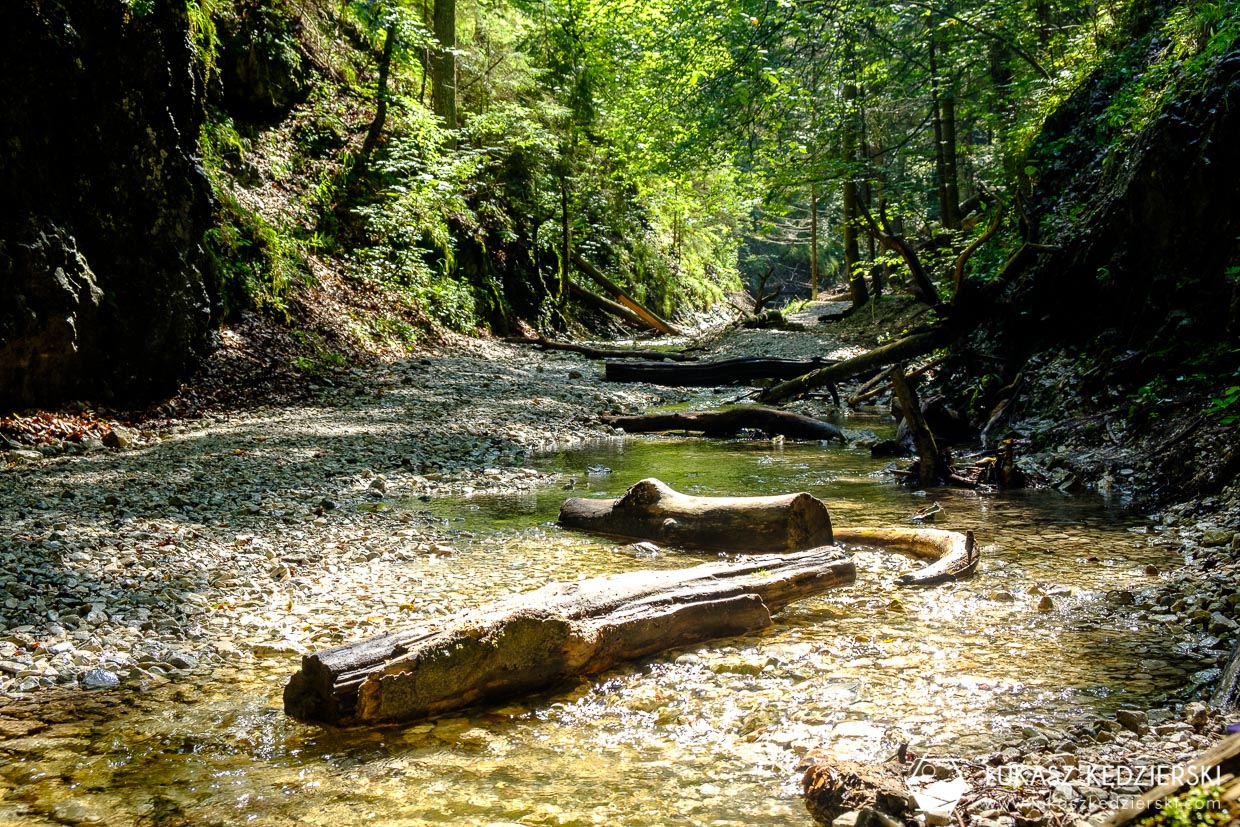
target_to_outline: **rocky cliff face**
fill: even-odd
[[[0,40],[0,209],[0,408],[14,408],[81,398],[135,401],[169,389],[186,376],[209,346],[213,288],[200,242],[211,221],[211,190],[194,156],[201,117],[201,94],[195,79],[184,3],[157,1],[141,16],[120,0],[21,0],[7,14]]]

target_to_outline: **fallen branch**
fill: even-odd
[[[344,724],[408,721],[550,688],[573,676],[588,675],[667,649],[751,632],[771,626],[771,614],[788,604],[855,581],[855,565],[833,548],[820,548],[773,558],[767,557],[674,570],[630,572],[574,582],[556,583],[435,622],[307,655],[284,689],[284,712],[299,719]]]
[[[669,352],[650,350],[593,347],[574,343],[551,340],[540,335],[536,338],[524,337],[509,337],[504,340],[511,343],[532,345],[544,350],[556,350],[579,353],[592,359],[625,358],[649,360],[694,361],[698,358],[681,352]]]
[[[616,316],[632,326],[646,330],[658,330],[628,308],[590,291],[570,281],[568,285],[570,295],[590,305],[603,312]]]
[[[842,381],[857,375],[925,354],[948,344],[955,336],[948,327],[939,326],[883,345],[859,356],[841,361],[771,387],[758,396],[758,401],[764,404],[777,404],[823,386]]]
[[[887,392],[891,390],[890,376],[885,372],[880,372],[860,387],[845,402],[851,407]],[[946,356],[940,356],[928,362],[924,365],[906,374],[906,379],[913,379],[942,365],[946,360]]]
[[[627,416],[604,415],[599,418],[606,424],[622,428],[629,433],[645,433],[675,430],[702,431],[706,437],[727,437],[747,429],[759,430],[771,435],[780,435],[793,439],[845,441],[841,430],[833,424],[804,415],[762,406],[740,406],[723,410],[674,412]]]
[[[610,362],[605,365],[605,380],[616,382],[641,382],[677,387],[713,387],[760,379],[786,379],[804,374],[818,367],[834,364],[831,360],[816,359],[808,360],[749,357],[709,362],[700,362],[690,365],[678,364],[614,363]]]
[[[597,284],[611,294],[622,304],[643,320],[645,324],[667,335],[677,336],[682,335],[681,331],[654,313],[637,302],[625,291],[614,282],[608,278],[597,268],[584,259],[580,254],[574,251],[571,255],[570,259],[573,265]]]
[[[834,530],[835,543],[874,546],[911,555],[917,557],[934,559],[934,563],[920,570],[898,577],[894,583],[903,586],[925,586],[962,579],[974,573],[980,560],[980,552],[976,547],[973,531],[963,533],[929,528],[853,528]]]

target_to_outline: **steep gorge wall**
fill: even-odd
[[[211,222],[211,189],[194,157],[201,118],[201,92],[195,79],[184,3],[155,0],[151,12],[137,16],[120,0],[18,0],[0,28],[0,216],[0,410],[85,398],[132,402],[174,388],[205,353],[210,342],[214,288],[201,241]]]

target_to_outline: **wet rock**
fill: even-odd
[[[1126,729],[1139,735],[1143,735],[1149,731],[1148,718],[1145,712],[1136,710],[1120,709],[1116,715],[1116,721]]]
[[[100,668],[94,668],[87,671],[81,678],[81,683],[84,688],[91,689],[108,689],[117,687],[120,683],[120,678],[116,673]]]
[[[838,760],[824,754],[813,754],[806,759],[810,764],[802,779],[802,787],[808,810],[819,825],[831,825],[836,818],[849,811],[869,809],[899,819],[915,807],[900,768],[892,764],[870,764]]]

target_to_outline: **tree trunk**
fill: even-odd
[[[810,301],[817,301],[819,290],[819,266],[818,209],[816,183],[811,182],[810,191]]]
[[[855,581],[855,565],[832,548],[675,570],[631,572],[569,583],[556,583],[422,626],[306,655],[284,690],[284,711],[295,718],[338,724],[408,721],[550,688],[573,676],[587,675],[667,649],[755,631],[771,625],[771,614],[787,604]]]
[[[674,387],[713,387],[738,383],[758,379],[786,379],[803,375],[819,367],[834,363],[823,359],[802,360],[754,357],[746,357],[736,359],[681,365],[630,363],[606,363],[604,380],[616,382],[644,382]]]
[[[665,334],[674,336],[681,335],[681,331],[648,309],[636,302],[629,294],[608,278],[597,268],[584,259],[581,255],[574,251],[569,254],[570,262],[597,284],[612,294],[620,302],[642,318],[647,325]]]
[[[843,95],[845,109],[843,127],[842,152],[848,169],[844,178],[842,195],[844,266],[853,306],[859,307],[867,303],[869,296],[865,280],[858,268],[859,254],[857,235],[857,224],[859,217],[856,171],[853,167],[857,152],[857,132],[855,107],[858,91],[855,81],[850,80],[844,84]],[[848,56],[851,61],[851,45]]]
[[[569,195],[567,175],[560,176],[561,236],[559,297],[562,302],[569,292],[572,246],[572,236],[571,217],[569,211]]]
[[[456,0],[435,0],[433,14],[433,34],[438,44],[431,58],[432,72],[432,101],[434,113],[443,120],[445,127],[450,130],[455,130],[457,125],[456,70]]]
[[[758,400],[765,404],[775,404],[809,392],[814,389],[905,360],[914,358],[948,344],[953,338],[952,331],[943,327],[937,327],[927,331],[914,334],[879,347],[853,358],[841,361],[771,387],[759,395]]]
[[[560,522],[567,527],[623,537],[631,537],[688,547],[740,551],[794,551],[829,544],[833,541],[828,509],[821,501],[807,493],[760,497],[698,497],[679,493],[657,479],[649,478],[635,484],[622,496],[613,500],[575,498],[567,500],[561,507]]]
[[[947,213],[945,219],[945,226],[956,231],[961,228],[961,222],[959,190],[959,179],[957,161],[957,139],[954,89],[950,81],[941,96],[941,113],[943,144],[943,158]]]
[[[771,435],[780,435],[793,439],[845,441],[840,428],[830,423],[796,413],[761,406],[740,406],[723,410],[637,415],[632,416],[604,415],[599,419],[606,424],[624,429],[627,433],[644,433],[668,431],[702,431],[706,437],[721,437],[732,436],[745,429],[759,430]]]
[[[385,30],[384,41],[378,65],[378,78],[376,86],[376,112],[368,129],[361,148],[348,173],[343,191],[347,194],[352,193],[358,184],[367,174],[371,156],[381,136],[385,125],[388,106],[388,83],[391,62],[398,34],[396,25],[392,22]]]
[[[647,330],[658,330],[627,307],[583,288],[571,281],[568,284],[569,295],[604,312],[614,315],[634,327]]]
[[[919,457],[917,467],[919,481],[923,487],[932,487],[951,475],[946,468],[934,436],[922,415],[920,402],[904,374],[902,367],[896,365],[889,373],[895,394],[899,401],[903,415],[913,439]]]

